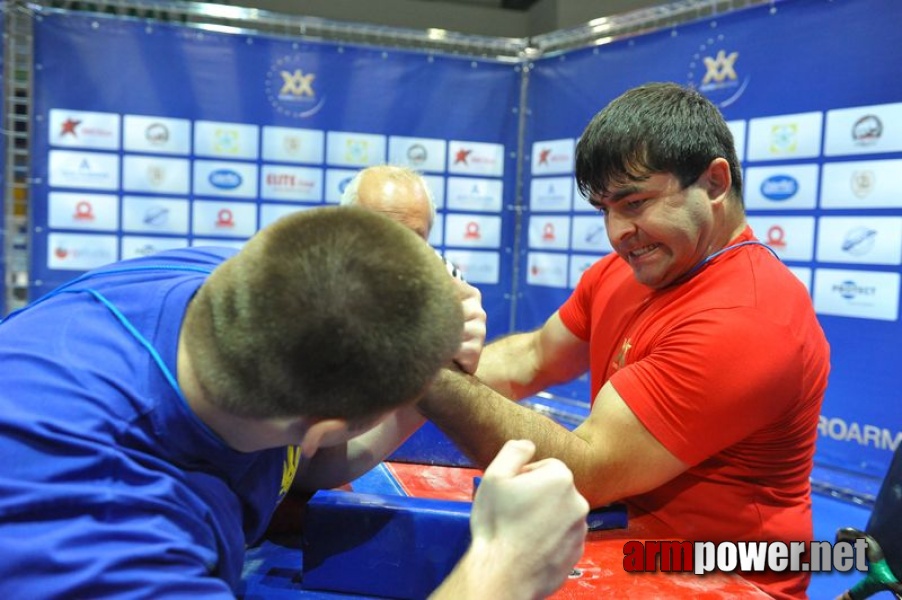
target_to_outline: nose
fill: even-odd
[[[633,221],[630,217],[620,214],[614,210],[609,210],[605,215],[605,224],[609,240],[614,247],[628,238],[635,230],[635,225]]]

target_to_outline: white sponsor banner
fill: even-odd
[[[821,112],[810,112],[751,119],[749,123],[749,137],[747,151],[747,159],[751,161],[818,157],[820,153],[821,136],[823,116]]]
[[[445,246],[488,248],[501,248],[501,218],[497,216],[492,216],[472,214],[448,214],[445,219]]]
[[[148,197],[124,196],[122,206],[122,229],[126,231],[182,235],[187,235],[189,230],[189,202],[185,199],[167,199]]]
[[[464,278],[472,284],[498,284],[500,280],[500,256],[499,252],[483,251],[453,250],[444,251],[444,256],[459,268]]]
[[[527,256],[527,283],[531,285],[561,288],[568,288],[568,255],[538,252],[529,252]]]
[[[573,250],[595,252],[603,253],[612,252],[613,248],[608,237],[605,226],[604,218],[599,214],[594,216],[577,216],[573,217],[572,239],[571,247]]]
[[[114,262],[118,259],[118,236],[81,233],[74,234],[60,233],[50,233],[47,237],[47,268],[61,270],[88,270]]]
[[[448,146],[448,173],[491,176],[499,177],[503,176],[505,153],[503,145],[494,143],[471,142],[451,140]]]
[[[49,115],[49,141],[52,146],[76,148],[83,148],[103,150],[118,150],[120,146],[120,115],[113,113],[71,111],[63,109],[51,109]]]
[[[250,124],[204,121],[196,121],[194,132],[194,155],[199,156],[222,158],[253,160],[258,158],[259,126]]]
[[[386,137],[382,135],[346,132],[327,132],[327,146],[326,155],[328,164],[333,165],[353,167],[363,167],[386,163]]]
[[[48,159],[49,183],[50,187],[64,187],[84,189],[113,190],[119,190],[119,156],[114,154],[57,150],[50,150]]]
[[[326,180],[324,198],[326,203],[335,204],[340,203],[342,194],[347,186],[358,172],[358,170],[340,169],[326,169]]]
[[[429,175],[424,175],[423,178],[425,181],[428,188],[432,195],[434,203],[437,209],[442,209],[445,205],[445,179],[443,176]]]
[[[123,142],[124,150],[128,152],[137,152],[186,155],[190,154],[191,134],[191,122],[184,119],[131,115],[124,115],[124,138]]]
[[[738,159],[741,162],[745,160],[746,132],[746,120],[734,120],[725,122],[732,135]]]
[[[502,211],[503,181],[496,179],[449,177],[447,181],[447,188],[446,205],[447,209],[486,212],[498,212]]]
[[[263,165],[261,175],[261,197],[265,199],[304,202],[321,202],[323,195],[323,169],[312,167],[295,167],[276,165]]]
[[[50,192],[48,196],[48,224],[50,228],[59,229],[68,229],[114,231],[118,229],[118,199],[117,195]]]
[[[194,164],[194,194],[200,196],[218,196],[242,198],[257,198],[257,164],[235,162],[196,160]]]
[[[123,158],[123,176],[122,189],[129,192],[141,192],[163,194],[184,195],[189,193],[189,160],[183,159],[127,155]]]
[[[859,318],[894,321],[898,319],[900,273],[853,270],[819,269],[814,272],[814,304],[816,312],[821,314]]]
[[[260,219],[259,228],[262,229],[288,214],[292,214],[297,212],[316,208],[316,206],[306,205],[295,205],[280,203],[278,204],[264,203],[260,207]]]
[[[902,264],[902,217],[820,217],[818,223],[817,262],[825,262],[895,265]]]
[[[443,245],[444,235],[444,215],[441,213],[437,213],[433,222],[428,238],[428,242],[431,246],[435,247]]]
[[[811,295],[812,283],[812,269],[807,267],[803,267],[789,266],[787,269],[801,281],[810,295]]]
[[[148,256],[167,250],[178,249],[188,247],[188,238],[145,236],[133,236],[127,235],[122,237],[121,242],[121,256],[122,260],[141,257]]]
[[[238,202],[195,201],[193,205],[193,234],[197,236],[219,236],[249,238],[257,229],[257,207],[256,203]]]
[[[575,140],[568,138],[533,142],[532,149],[531,172],[533,176],[539,175],[562,174],[569,174],[573,172],[574,162]]]
[[[231,240],[207,238],[194,238],[191,243],[191,247],[222,247],[233,248],[240,250],[245,244],[247,240]]]
[[[746,209],[789,210],[815,208],[817,200],[818,164],[806,164],[804,165],[788,165],[772,167],[748,167],[745,172],[744,195]]]
[[[814,244],[815,222],[814,217],[789,217],[780,215],[778,216],[749,216],[747,220],[757,238],[775,251],[781,260],[802,261],[811,261],[814,255]]]
[[[263,160],[287,163],[309,163],[322,164],[324,156],[324,142],[325,136],[324,131],[296,128],[264,126],[262,133],[263,138],[262,151]]]
[[[544,177],[530,179],[530,210],[534,212],[566,212],[571,210],[573,191],[573,177]]]
[[[588,268],[602,257],[601,255],[595,255],[573,254],[570,258],[569,281],[568,288],[575,289],[582,275]]]
[[[528,233],[528,244],[530,248],[566,250],[570,245],[570,218],[562,216],[533,215],[529,218]]]
[[[886,104],[827,110],[825,145],[824,152],[825,156],[831,156],[876,153],[897,152],[902,151],[902,103]]]
[[[446,141],[438,139],[389,136],[389,160],[390,164],[406,166],[419,171],[430,172],[443,172],[446,162]]]
[[[822,208],[902,208],[902,169],[902,160],[857,161],[824,163],[822,171],[821,192],[820,204]]]

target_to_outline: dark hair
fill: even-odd
[[[298,416],[360,420],[371,418],[416,399],[443,365],[448,363],[460,345],[463,323],[462,310],[452,283],[435,252],[413,232],[382,215],[357,207],[325,207],[287,215],[259,233],[237,254],[218,267],[193,298],[186,317],[186,339],[199,383],[211,401],[234,415],[260,418]]]
[[[579,191],[588,197],[607,195],[614,186],[642,180],[655,173],[672,173],[684,188],[694,183],[714,159],[721,157],[728,161],[732,178],[731,188],[736,201],[742,202],[741,167],[736,153],[732,135],[717,107],[697,91],[671,83],[649,83],[626,92],[611,102],[591,120],[577,144],[575,173]]]

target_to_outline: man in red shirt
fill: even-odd
[[[718,109],[699,93],[673,84],[649,84],[626,92],[593,118],[576,147],[576,179],[580,188],[601,212],[614,252],[587,269],[572,296],[537,330],[505,337],[485,347],[476,377],[445,369],[418,407],[480,465],[485,465],[507,438],[533,439],[539,457],[558,457],[572,469],[578,489],[594,507],[625,499],[630,511],[630,536],[649,539],[800,541],[812,539],[809,475],[812,467],[817,422],[829,372],[829,348],[803,284],[753,235],[744,218],[740,167],[731,135]],[[588,418],[572,432],[513,402],[586,372],[591,371],[592,409]],[[743,575],[775,598],[804,598],[809,576],[803,573],[770,572]]]

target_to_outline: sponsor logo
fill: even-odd
[[[211,185],[219,189],[228,190],[236,189],[242,184],[243,180],[240,174],[235,171],[227,169],[220,169],[209,173],[208,180]]]
[[[345,161],[352,163],[365,163],[368,161],[369,151],[369,144],[367,140],[346,139],[345,156]]]
[[[145,128],[145,139],[152,145],[157,146],[161,146],[167,143],[170,137],[169,129],[163,123],[154,123]]]
[[[847,280],[839,284],[836,284],[831,287],[831,290],[838,293],[845,299],[850,301],[862,296],[874,296],[876,293],[876,286],[860,286],[851,280]]]
[[[471,154],[472,154],[472,150],[468,149],[459,149],[456,153],[454,161],[455,165],[459,164],[468,165],[468,160]]]
[[[410,163],[415,166],[419,166],[425,163],[428,157],[428,153],[426,147],[421,144],[412,144],[407,150],[407,157]]]
[[[303,179],[292,174],[286,173],[268,173],[265,179],[265,184],[273,188],[309,191],[315,186],[315,182],[311,180]]]
[[[93,207],[90,202],[83,200],[76,203],[73,218],[76,222],[94,221],[95,217],[93,211]]]
[[[795,153],[798,149],[798,141],[797,137],[798,131],[798,125],[794,123],[788,124],[779,124],[771,126],[771,137],[770,152],[776,154],[788,154]]]
[[[709,97],[711,101],[720,107],[726,107],[736,102],[744,92],[749,82],[749,76],[741,78],[737,66],[740,56],[739,52],[722,46],[724,41],[722,36],[717,40],[710,40],[702,45],[697,52],[693,54],[689,64],[689,85]],[[701,73],[701,80],[697,79]]]
[[[881,120],[876,115],[867,115],[858,119],[854,124],[852,128],[852,137],[855,144],[863,146],[873,145],[881,138],[883,131],[883,125]]]
[[[353,179],[353,176],[343,178],[338,185],[338,189],[340,193],[344,193],[345,190],[350,183]]]
[[[223,208],[218,211],[215,223],[215,227],[218,228],[233,229],[235,224],[233,211],[227,208]]]
[[[292,156],[299,154],[302,148],[302,141],[299,135],[285,135],[282,141],[283,149],[287,155]]]
[[[240,147],[240,135],[238,131],[234,129],[229,129],[217,128],[214,133],[213,150],[218,154],[238,154]]]
[[[316,73],[310,70],[307,59],[301,55],[290,55],[277,60],[270,68],[267,74],[265,83],[266,93],[271,104],[279,113],[296,118],[307,118],[319,112],[325,102],[325,96],[320,97],[314,84],[317,77]]]
[[[768,230],[766,236],[766,244],[777,249],[785,249],[787,245],[785,238],[785,230],[780,225],[773,225]]]
[[[479,222],[471,221],[465,224],[464,239],[469,240],[480,240],[482,237]]]
[[[170,212],[168,208],[160,206],[155,206],[147,209],[142,219],[144,224],[154,226],[162,226],[168,221],[168,217]]]
[[[877,231],[866,227],[857,227],[847,231],[841,247],[843,251],[854,256],[861,256],[870,252],[874,246],[877,235]]]
[[[162,166],[150,165],[147,169],[147,181],[151,186],[158,187],[164,183],[166,177],[166,170]]]
[[[82,122],[82,121],[69,118],[61,124],[60,138],[70,135],[74,138],[78,138],[77,129]]]
[[[798,181],[793,177],[786,175],[775,175],[764,180],[760,186],[760,193],[766,198],[773,201],[784,201],[789,199],[795,195],[798,191],[799,187]]]
[[[850,186],[853,194],[858,198],[865,198],[872,192],[876,184],[876,176],[873,170],[856,170],[852,172],[850,180]]]
[[[854,442],[862,446],[872,446],[876,448],[893,452],[897,449],[902,441],[902,431],[895,432],[888,429],[869,424],[860,424],[856,422],[848,422],[841,418],[819,415],[818,432],[821,436],[844,442]]]

